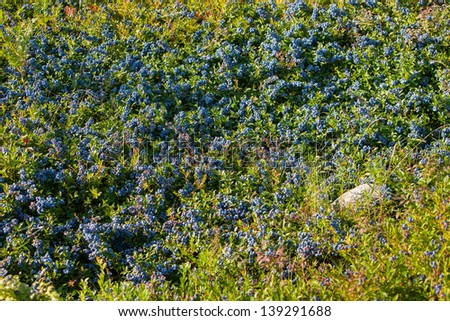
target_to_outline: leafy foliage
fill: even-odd
[[[33,5],[16,5],[2,8],[0,32],[0,90],[2,153],[0,159],[0,269],[2,297],[18,299],[149,300],[320,300],[445,300],[449,295],[450,98],[449,61],[450,22],[448,6],[385,5],[370,1],[314,7],[301,1],[282,3],[211,2],[207,4],[171,2],[146,4],[128,1],[89,5],[67,2],[55,5],[40,1]],[[365,181],[381,185],[385,196],[379,203],[363,202],[358,209],[334,211],[330,203],[343,192]]]

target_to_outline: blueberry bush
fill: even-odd
[[[89,4],[78,1],[37,1],[33,5],[10,1],[0,9],[0,119],[1,124],[0,197],[0,299],[27,300],[448,300],[450,295],[450,7],[421,1],[384,3],[374,0],[316,4],[300,1],[154,1],[150,4],[131,1]],[[341,193],[363,183],[377,184],[383,191],[382,199],[361,201],[357,207],[337,210],[330,205]]]

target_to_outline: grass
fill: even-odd
[[[32,8],[19,1],[6,3],[0,13],[0,105],[2,153],[0,160],[0,246],[0,300],[449,300],[449,217],[450,211],[449,88],[448,5],[419,8],[414,0],[397,7],[393,1],[379,7],[340,5],[348,13],[342,17],[328,1],[305,1],[307,6],[293,15],[285,11],[285,1],[247,3],[243,1],[190,1],[141,3],[132,1],[56,6],[47,1],[37,1]],[[355,207],[336,211],[330,204],[342,193],[365,182],[375,183],[386,192],[381,200],[364,199]],[[154,155],[163,151],[165,141],[183,136],[187,145],[175,161],[157,161]],[[201,155],[207,160],[190,166]],[[192,146],[207,146],[199,151]]]

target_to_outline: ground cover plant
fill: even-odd
[[[38,1],[34,5],[9,2],[0,10],[0,105],[1,109],[0,206],[0,299],[14,300],[388,300],[448,300],[450,293],[449,201],[450,197],[450,6],[418,2],[387,4],[371,1],[321,5],[304,2],[195,2],[184,4],[174,1],[143,3],[119,0],[116,4]],[[352,208],[334,209],[331,202],[345,191],[365,182],[381,186],[383,197],[377,200],[365,199]]]

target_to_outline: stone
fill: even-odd
[[[337,210],[341,210],[347,208],[355,208],[358,202],[359,202],[365,198],[373,200],[379,200],[382,198],[383,194],[380,186],[375,185],[366,183],[358,186],[346,192],[336,199],[332,204],[333,209]]]

